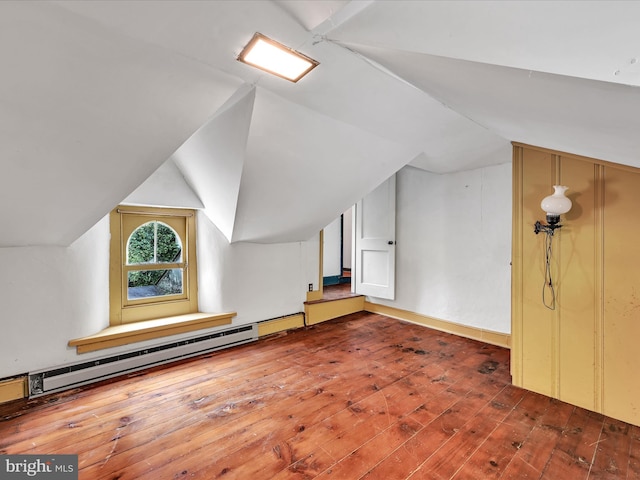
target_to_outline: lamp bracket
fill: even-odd
[[[551,236],[553,236],[556,229],[563,227],[561,224],[557,223],[544,224],[537,220],[534,226],[534,233],[537,234],[541,233],[545,233]]]

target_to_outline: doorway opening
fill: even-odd
[[[325,291],[338,289],[340,296],[351,296],[364,295],[391,300],[395,299],[395,270],[396,230],[395,226],[396,216],[396,178],[395,173],[320,232],[319,292],[309,300],[322,300],[327,298]]]
[[[351,276],[352,272],[353,244],[353,206],[338,217],[323,230],[323,298],[340,298],[351,295],[352,291]]]

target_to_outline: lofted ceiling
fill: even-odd
[[[406,164],[436,173],[447,173],[510,161],[510,141],[519,141],[640,167],[640,119],[640,32],[634,22],[640,15],[640,2],[586,1],[551,2],[310,0],[148,1],[0,1],[0,156],[1,246],[69,245],[121,201],[162,203],[162,189],[176,194],[170,204],[200,208],[230,241],[281,242],[305,240]],[[256,30],[319,60],[320,66],[296,84],[274,77],[234,60]]]

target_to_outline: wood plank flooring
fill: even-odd
[[[507,350],[373,314],[359,313],[307,328],[272,336],[258,342],[135,375],[120,380],[41,399],[20,401],[0,407],[0,454],[79,454],[79,479],[252,479],[382,479],[386,480],[419,479],[640,479],[640,428],[511,386]]]
[[[351,292],[351,283],[344,283],[342,284],[323,286],[323,300],[333,300],[343,298],[348,298],[359,295]]]

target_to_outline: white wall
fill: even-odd
[[[352,207],[343,213],[342,240],[341,237],[341,217],[337,218],[324,228],[323,263],[323,277],[343,275],[340,263],[342,253],[343,268],[351,268],[352,256]]]
[[[344,212],[343,223],[343,268],[352,268],[352,253],[353,231],[353,207]]]
[[[245,324],[277,317],[303,311],[309,283],[313,283],[317,289],[319,248],[317,238],[306,242],[275,244],[236,243],[230,244],[218,229],[211,223],[206,215],[198,214],[198,235],[199,303],[200,310],[208,312],[227,311],[237,311],[233,324]]]
[[[398,173],[397,194],[396,301],[389,301],[371,298],[372,301],[448,321],[504,333],[510,333],[511,192],[511,163],[451,174],[437,175],[407,166]]]
[[[510,331],[511,164],[439,176],[407,166],[398,173],[396,301],[372,300],[441,319],[501,332]],[[0,338],[0,378],[125,351],[133,347],[122,347],[80,355],[66,345],[69,339],[92,334],[108,326],[108,265],[109,233],[108,216],[104,218],[69,247],[36,247],[0,248],[0,294],[2,334]],[[238,312],[233,324],[245,324],[302,311],[308,284],[318,288],[318,238],[304,242],[266,245],[245,243],[230,244],[205,215],[198,214],[198,265],[200,310],[212,312],[233,310]],[[161,343],[163,339],[136,344],[135,348]]]
[[[2,333],[0,337],[0,377],[23,373],[30,370],[69,362],[76,359],[75,351],[67,347],[67,340],[97,332],[108,325],[108,278],[109,232],[107,216],[69,247],[30,247],[0,248],[0,294]]]
[[[108,290],[109,221],[108,215],[69,247],[34,247],[0,248],[0,297],[2,334],[0,338],[0,378],[103,356],[165,342],[167,338],[80,355],[67,346],[67,340],[92,334],[108,326],[109,295]],[[318,269],[318,241],[268,245],[258,244],[230,244],[203,214],[198,214],[198,265],[200,310],[210,312],[237,311],[233,325],[250,323],[303,311],[308,283],[313,283],[317,289]],[[192,332],[172,338],[189,337],[203,332]]]
[[[341,255],[341,219],[339,216],[322,230],[324,230],[323,239],[323,277],[335,276],[339,276],[342,274],[340,265]]]

